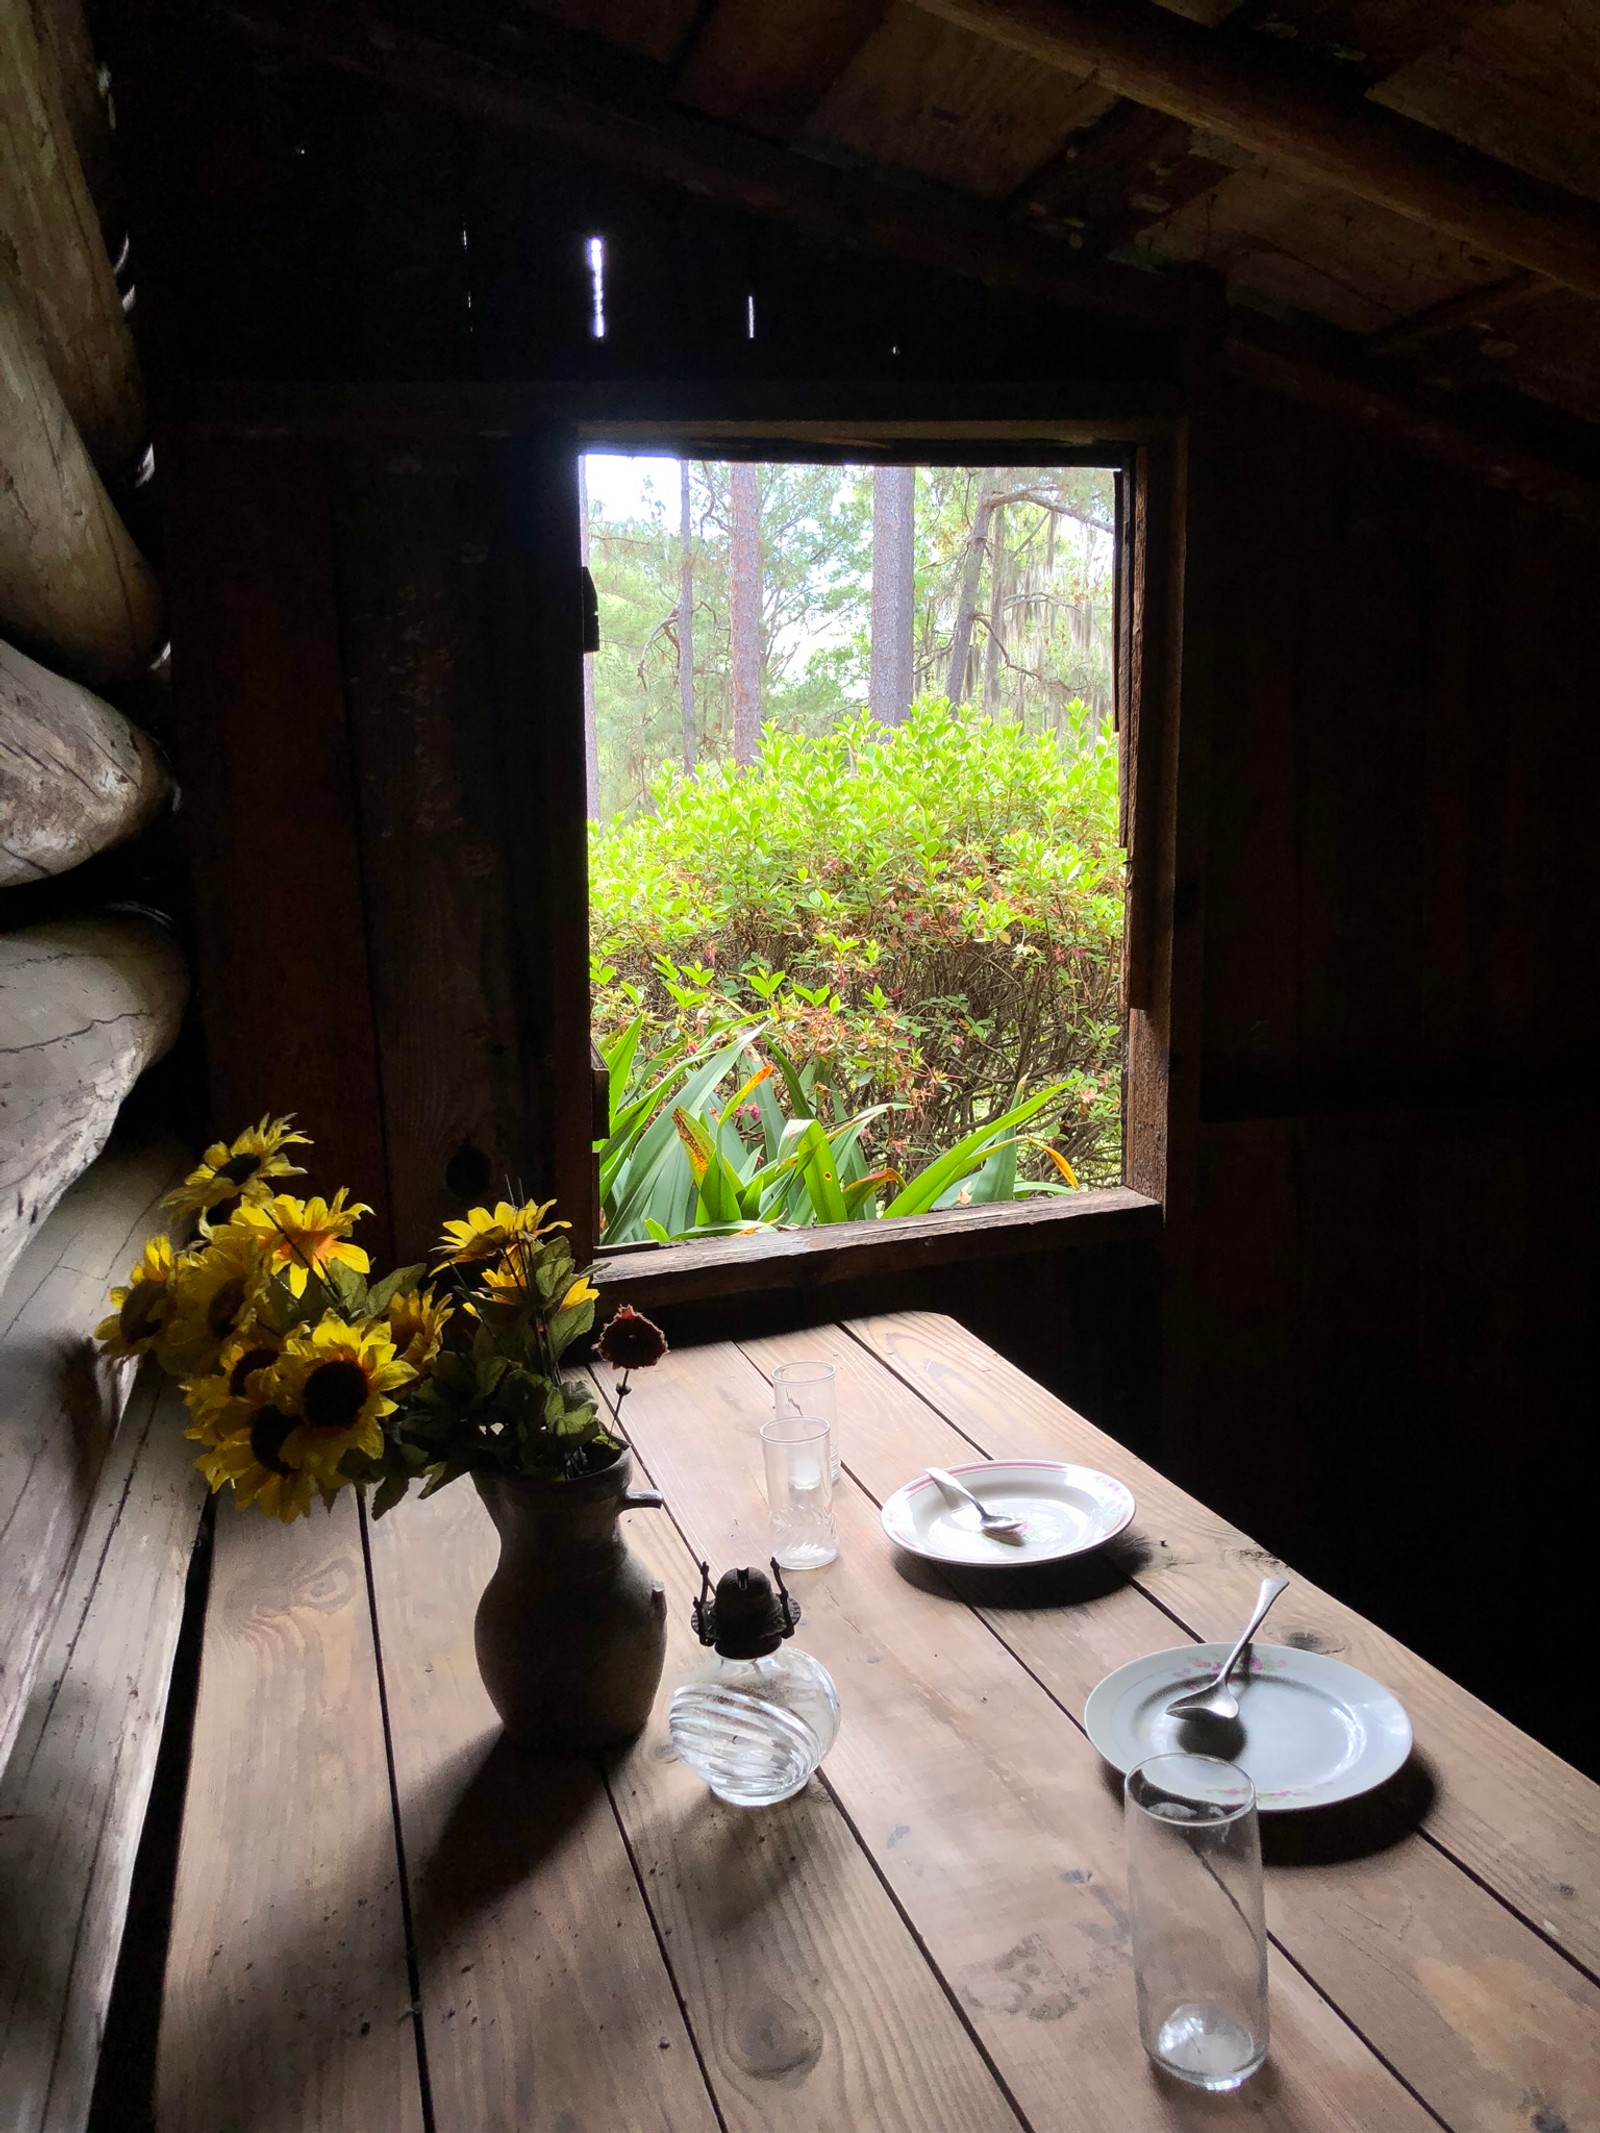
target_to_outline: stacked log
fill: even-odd
[[[145,419],[136,354],[95,205],[83,173],[57,65],[57,49],[70,58],[71,15],[62,24],[66,45],[42,46],[28,0],[0,0],[0,265],[26,289],[36,305],[50,371],[93,461],[113,477],[129,470],[145,447]],[[36,0],[43,11],[56,0]]]
[[[0,783],[0,889],[63,874],[147,827],[172,800],[171,778],[157,745],[93,689],[134,682],[148,673],[163,640],[160,593],[103,484],[129,476],[146,444],[145,419],[134,349],[101,229],[111,203],[107,115],[79,0],[0,0],[0,634]],[[135,1080],[175,1042],[189,990],[185,961],[164,922],[137,911],[119,910],[61,918],[0,934],[0,1285],[32,1232],[99,1153]]]
[[[170,803],[173,789],[165,761],[156,744],[111,706],[81,687],[54,674],[0,640],[0,887],[36,881],[68,870],[146,829]]]
[[[20,285],[0,275],[0,435],[5,441],[5,481],[0,486],[0,628],[94,686],[131,679],[145,671],[161,642],[161,605],[157,584],[106,493],[50,370],[35,313]]]
[[[189,991],[185,960],[164,924],[140,914],[117,912],[51,921],[0,938],[0,1286],[34,1229],[104,1146],[125,1096],[143,1071],[164,1055],[176,1038]]]

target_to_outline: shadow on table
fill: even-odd
[[[931,1562],[897,1548],[893,1551],[895,1566],[903,1580],[925,1592],[983,1609],[1031,1611],[1088,1604],[1130,1584],[1131,1575],[1103,1550],[1059,1562],[1030,1565],[962,1566]]]
[[[1406,1839],[1421,1825],[1435,1798],[1436,1785],[1427,1761],[1414,1750],[1408,1762],[1391,1779],[1356,1799],[1318,1808],[1265,1813],[1260,1818],[1263,1859],[1266,1866],[1286,1868],[1329,1865],[1377,1854]],[[1101,1772],[1108,1791],[1120,1804],[1123,1794],[1123,1777],[1107,1763]]]
[[[409,1860],[415,1934],[420,1959],[456,1942],[467,1923],[537,1871],[560,1848],[604,1793],[604,1780],[593,1760],[536,1756],[516,1748],[498,1731],[486,1745],[482,1739],[446,1764],[433,1783],[440,1795],[434,1810],[444,1809],[437,1837],[424,1855]]]

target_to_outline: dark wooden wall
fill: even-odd
[[[1132,1443],[1153,1444],[1195,1490],[1558,1744],[1576,1745],[1530,1631],[1568,1601],[1594,1260],[1593,1029],[1594,541],[1276,401],[1207,389],[1192,407],[1179,809],[1170,1222],[1163,1266],[1141,1245],[1070,1251],[826,1300],[832,1312],[922,1302],[953,1311]],[[193,559],[188,604],[172,569],[176,686],[218,1084],[259,1104],[309,1102],[320,1072],[366,1110],[373,1146],[339,1148],[353,1183],[387,1195],[407,1244],[438,1213],[454,1152],[515,1148],[561,1078],[519,1010],[517,954],[557,886],[529,871],[491,770],[516,732],[515,601],[490,624],[471,522],[506,508],[493,451],[374,432],[362,446],[292,436],[220,444],[184,427],[203,380],[610,379],[631,405],[663,379],[733,392],[757,380],[943,381],[948,414],[1069,409],[1083,379],[1155,386],[1176,376],[1176,352],[1157,338],[917,273],[551,155],[534,138],[465,123],[187,27],[175,38],[153,9],[119,68],[119,112],[140,186],[141,302],[168,442],[157,458],[169,539]],[[268,831],[302,802],[329,873],[297,899],[272,873]],[[257,565],[261,584],[232,610],[200,597],[232,480],[239,588]],[[608,336],[591,339],[581,242],[608,236]],[[283,919],[257,969],[238,937],[250,909]],[[419,1003],[464,1041],[455,1055],[418,1037]],[[332,970],[345,992],[302,1048]],[[288,750],[319,771],[299,796]]]
[[[1168,1456],[1200,1493],[1574,1754],[1585,1730],[1564,1716],[1552,1672],[1579,1588],[1593,1399],[1587,1380],[1597,1273],[1594,1061],[1600,1014],[1593,974],[1600,862],[1596,828],[1600,538],[1286,406],[1233,391],[1195,420],[1186,722],[1204,713],[1203,820],[1193,826],[1201,972],[1192,1210],[1170,1241]]]

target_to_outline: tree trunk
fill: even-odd
[[[144,829],[171,800],[172,785],[165,761],[155,744],[112,707],[0,642],[0,886],[11,886],[64,872]]]
[[[6,1123],[0,1142],[0,1286],[32,1232],[104,1145],[124,1099],[142,1072],[169,1049],[178,1032],[189,987],[183,956],[165,927],[147,918],[109,914],[46,923],[0,938],[0,1112]]]
[[[875,467],[873,478],[873,535],[869,695],[872,714],[884,726],[902,724],[911,705],[914,668],[914,467]]]
[[[145,671],[161,640],[161,604],[155,581],[107,496],[51,375],[27,293],[0,272],[0,435],[5,441],[5,479],[0,482],[0,630],[43,652],[75,677],[96,685],[133,678]]]
[[[596,702],[593,662],[596,655],[587,652],[582,655],[583,706],[585,746],[586,812],[592,822],[600,819],[600,791]],[[585,570],[589,570],[591,550],[589,511],[585,457],[580,453],[578,460],[578,497],[580,565]]]
[[[28,0],[0,0],[0,138],[7,146],[0,158],[0,259],[36,304],[49,369],[95,463],[112,476],[131,468],[147,441],[143,399],[132,338],[74,142],[53,50],[42,49]]]
[[[993,539],[991,577],[991,595],[982,689],[982,707],[986,715],[992,718],[998,713],[1004,644],[1004,608],[1009,587],[1004,535],[1004,506],[996,505],[991,514]]]
[[[967,677],[973,628],[994,500],[999,485],[996,470],[986,470],[981,476],[960,575],[944,693],[953,706],[966,703],[970,694]]]
[[[730,469],[730,658],[733,703],[734,759],[738,767],[752,766],[758,753],[761,715],[761,659],[760,636],[762,571],[760,541],[758,471],[752,462],[735,462]]]
[[[682,729],[683,766],[687,774],[696,769],[695,690],[693,630],[694,597],[690,462],[680,461],[680,528],[679,595],[677,622],[678,684]]]

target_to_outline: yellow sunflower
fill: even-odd
[[[247,1128],[231,1143],[216,1142],[207,1148],[198,1167],[162,1203],[180,1217],[204,1216],[232,1199],[259,1200],[270,1197],[270,1179],[304,1174],[302,1168],[284,1158],[281,1150],[290,1145],[311,1145],[308,1136],[292,1129],[292,1114],[275,1119],[265,1115],[257,1126]]]
[[[188,1437],[215,1449],[229,1436],[250,1428],[256,1413],[267,1401],[258,1375],[275,1364],[281,1344],[279,1337],[258,1325],[225,1344],[213,1372],[186,1379],[181,1388],[194,1425],[185,1432]]]
[[[374,1458],[382,1451],[382,1418],[395,1410],[397,1402],[388,1395],[408,1385],[417,1374],[413,1366],[397,1357],[393,1340],[384,1322],[350,1323],[329,1312],[318,1326],[291,1334],[272,1369],[259,1384],[274,1408],[295,1418],[294,1426],[275,1450],[282,1466],[307,1470],[320,1487],[340,1486],[339,1461],[352,1449]]]
[[[282,1455],[287,1441],[296,1429],[296,1419],[268,1406],[256,1410],[249,1428],[236,1431],[215,1447],[202,1452],[196,1463],[214,1493],[230,1484],[239,1510],[255,1507],[286,1524],[308,1513],[319,1483],[308,1465],[291,1463]]]
[[[163,1234],[148,1239],[125,1287],[111,1289],[110,1299],[114,1311],[95,1328],[95,1335],[110,1357],[123,1357],[146,1353],[161,1342],[172,1299],[171,1284],[175,1261],[170,1239]]]
[[[341,1187],[330,1203],[317,1196],[305,1201],[281,1194],[263,1202],[240,1205],[227,1227],[253,1230],[264,1239],[272,1270],[283,1274],[295,1296],[303,1295],[310,1270],[320,1273],[337,1261],[365,1275],[371,1266],[365,1250],[346,1241],[358,1218],[372,1211],[362,1203],[346,1203],[346,1188]]]
[[[471,1209],[465,1219],[447,1221],[436,1249],[439,1264],[465,1264],[499,1256],[515,1246],[527,1243],[555,1229],[571,1227],[563,1222],[544,1225],[544,1217],[555,1203],[551,1200],[541,1204],[531,1203],[518,1207],[508,1202],[499,1202],[492,1211],[482,1207]]]
[[[450,1304],[436,1299],[431,1288],[392,1297],[385,1314],[389,1332],[401,1360],[419,1374],[438,1354],[445,1326],[453,1314]]]
[[[590,1302],[598,1302],[600,1291],[584,1276],[580,1275],[564,1293],[556,1309],[563,1311]]]
[[[271,1275],[270,1260],[259,1233],[230,1223],[212,1232],[206,1241],[177,1259],[171,1282],[171,1299],[162,1350],[200,1374],[216,1368],[222,1347],[250,1330],[266,1298]]]

